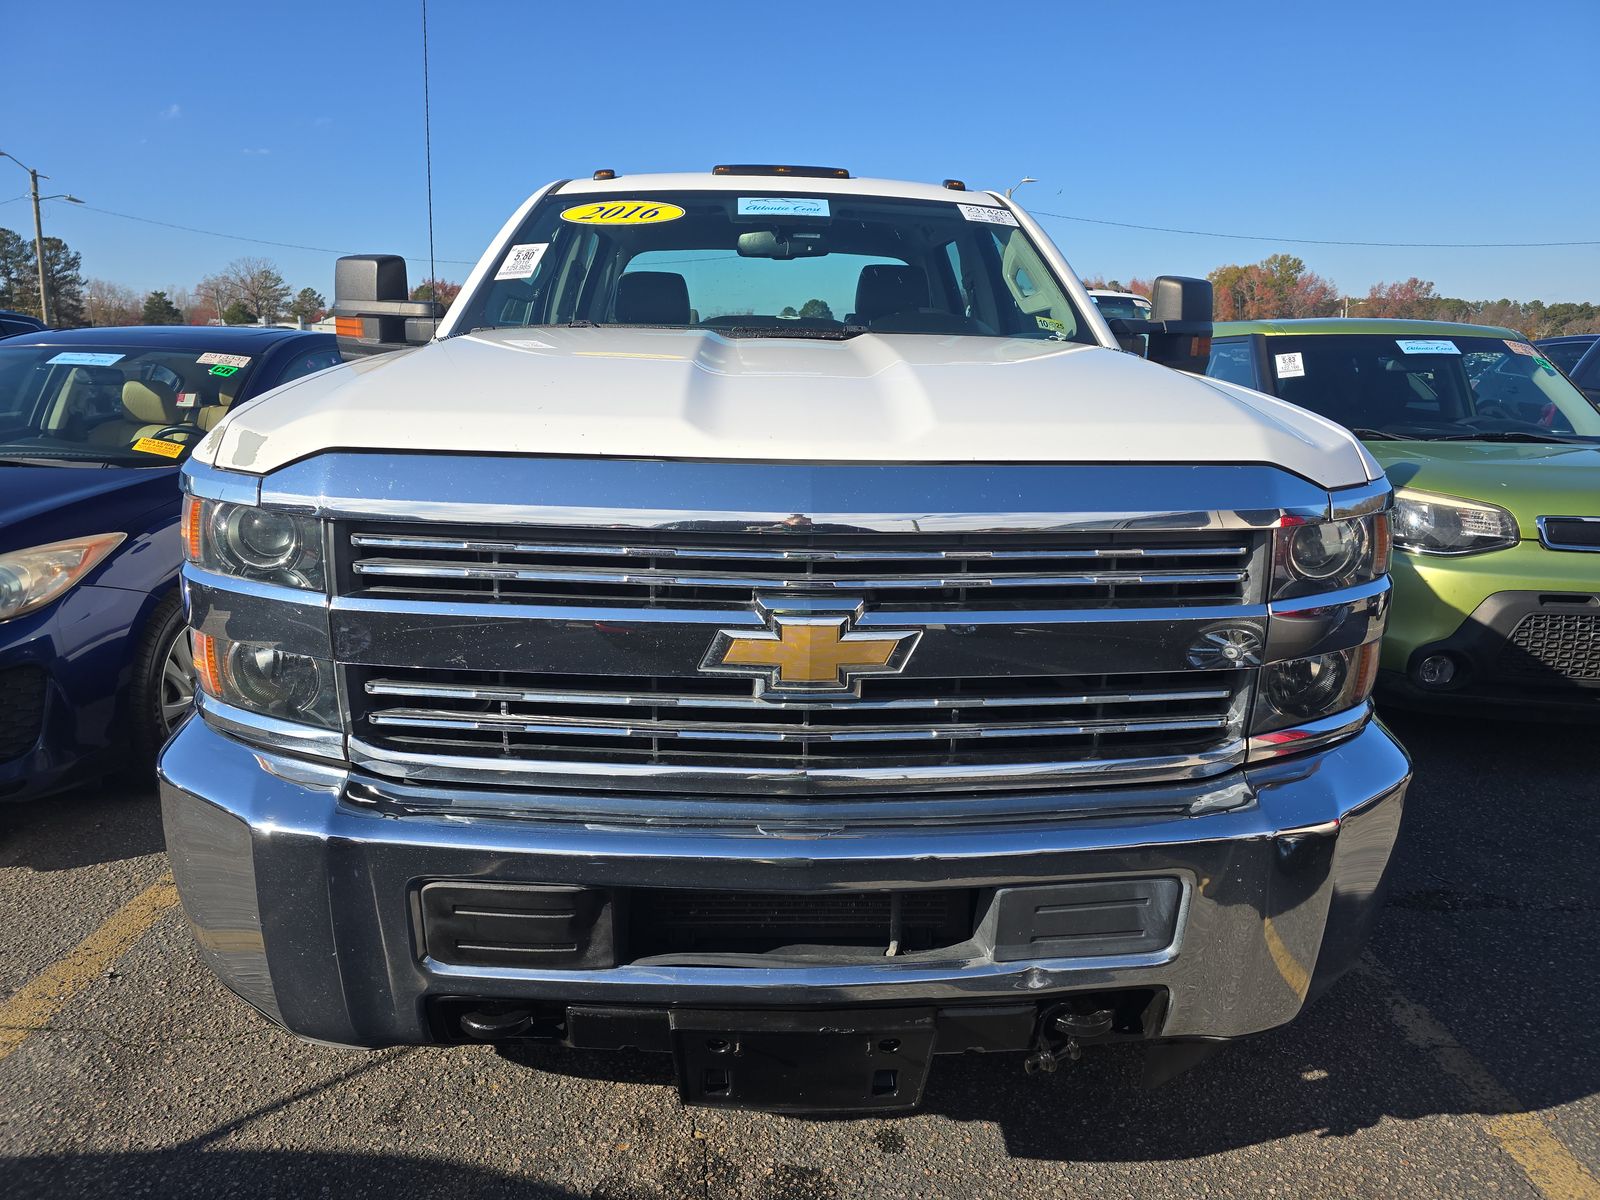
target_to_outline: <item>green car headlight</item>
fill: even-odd
[[[1517,521],[1509,511],[1493,504],[1402,489],[1396,493],[1392,519],[1394,545],[1409,552],[1427,555],[1461,556],[1515,546],[1521,537]]]

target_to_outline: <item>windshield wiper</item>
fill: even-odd
[[[1364,440],[1407,440],[1393,433],[1367,427],[1351,427],[1347,430],[1358,438]]]
[[[1451,442],[1470,441],[1573,444],[1578,445],[1592,445],[1596,439],[1579,435],[1568,435],[1516,430],[1502,430],[1437,436],[1426,440]]]
[[[870,332],[865,325],[846,325],[835,329],[789,326],[733,326],[716,328],[709,330],[730,337],[756,337],[789,338],[816,340],[845,340]]]

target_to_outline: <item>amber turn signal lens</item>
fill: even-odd
[[[218,658],[218,650],[215,638],[196,631],[191,633],[193,646],[193,656],[196,673],[201,685],[208,694],[220,698],[222,691]]]
[[[180,531],[188,562],[199,562],[201,555],[201,519],[202,499],[190,497],[186,498],[182,510]]]
[[[363,334],[363,320],[359,317],[337,316],[335,320],[335,328],[336,336],[350,338],[361,338]]]

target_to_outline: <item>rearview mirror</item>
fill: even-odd
[[[435,301],[410,301],[404,258],[394,255],[358,255],[341,257],[336,262],[334,316],[338,346],[346,358],[381,353],[432,341],[445,308]]]
[[[818,231],[786,231],[781,235],[775,230],[759,230],[741,234],[737,242],[737,253],[742,257],[753,257],[783,260],[806,257],[822,256],[829,253],[823,234]]]

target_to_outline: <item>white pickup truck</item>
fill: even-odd
[[[937,1054],[1011,1051],[1031,1070],[1050,1070],[1094,1043],[1145,1040],[1159,1076],[1207,1046],[1287,1023],[1353,961],[1379,905],[1410,769],[1368,704],[1388,597],[1388,483],[1357,441],[1333,424],[1252,391],[1170,369],[1204,364],[1211,323],[1209,285],[1168,276],[1155,283],[1151,321],[1107,324],[1056,248],[1026,213],[992,191],[853,178],[838,169],[732,166],[706,174],[615,176],[551,183],[506,222],[446,316],[406,298],[403,262],[381,255],[340,261],[336,312],[348,349],[372,353],[239,406],[198,447],[185,469],[185,594],[202,694],[160,763],[166,841],[202,955],[227,985],[272,1020],[309,1039],[358,1047],[516,1038],[672,1053],[685,1101],[806,1112],[912,1108]]]

